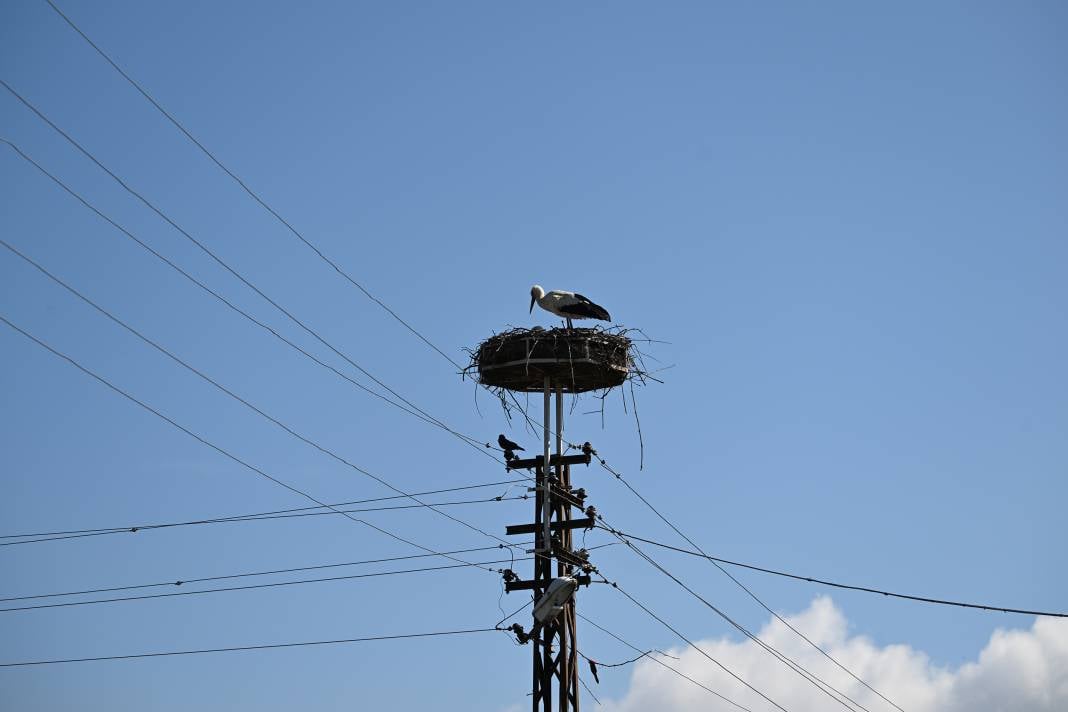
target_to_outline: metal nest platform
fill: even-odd
[[[536,328],[516,328],[497,334],[481,343],[471,354],[472,362],[467,371],[477,371],[479,382],[488,387],[520,392],[542,392],[546,376],[550,379],[554,388],[561,388],[564,392],[577,393],[610,389],[625,383],[635,372],[631,340],[623,329],[581,328],[568,329],[560,328],[546,329]]]

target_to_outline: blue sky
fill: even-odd
[[[649,347],[670,370],[638,395],[646,457],[641,473],[636,428],[617,397],[608,401],[604,430],[588,399],[568,421],[569,440],[589,441],[710,553],[801,573],[934,596],[1056,611],[1068,596],[1063,550],[1068,416],[1068,315],[1066,13],[1058,3],[918,3],[880,9],[830,1],[816,6],[604,3],[530,8],[489,4],[85,3],[60,6],[145,87],[300,230],[454,358],[504,326],[552,322],[526,313],[529,284],[579,290],[607,306],[619,323],[671,343]],[[1,76],[185,228],[391,387],[466,434],[534,441],[442,359],[313,256],[178,133],[43,3],[24,0],[0,9]],[[399,487],[418,491],[507,478],[495,465],[441,432],[348,387],[199,292],[3,148],[3,239],[260,407]],[[109,526],[304,506],[297,496],[258,478],[132,405],[5,327],[0,333],[3,533]],[[328,709],[377,704],[494,710],[521,703],[529,682],[529,652],[489,633],[480,637],[8,670],[0,674],[0,696],[11,709]],[[0,658],[6,661],[321,639],[493,625],[500,585],[489,573],[462,571],[0,614]],[[382,496],[390,492],[286,435],[88,309],[4,250],[0,257],[0,313],[199,433],[279,477],[330,501]],[[322,517],[5,547],[0,553],[5,597],[409,554],[412,550],[344,519]],[[346,364],[300,333],[4,93],[0,100],[1,133],[146,242],[338,368]],[[832,593],[852,632],[880,646],[907,644],[947,669],[974,660],[997,627],[1029,629],[1033,620]],[[636,558],[614,546],[597,552],[598,565],[697,639],[734,638],[719,621]],[[605,587],[582,592],[579,609],[645,649],[679,642]],[[669,540],[672,535],[599,467],[575,475],[616,525]],[[368,514],[368,520],[441,548],[481,547],[488,540],[428,512]],[[665,554],[663,562],[752,628],[767,616],[710,566]],[[739,576],[779,612],[801,612],[823,590],[747,572]],[[455,513],[493,532],[530,517],[526,502],[458,506]],[[581,632],[584,651],[603,661],[630,658],[628,650],[588,628]],[[601,676],[605,698],[627,693],[627,668]]]

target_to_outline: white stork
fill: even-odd
[[[594,319],[610,321],[611,317],[606,309],[594,303],[585,296],[568,291],[554,290],[547,292],[539,285],[534,285],[531,289],[531,298],[530,309],[531,313],[536,302],[543,309],[566,320],[567,328],[572,329],[572,319]]]

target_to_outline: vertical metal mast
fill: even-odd
[[[572,526],[583,526],[583,521],[572,523],[572,507],[578,504],[566,493],[570,493],[570,474],[568,460],[589,461],[586,457],[565,458],[563,448],[564,390],[558,383],[555,387],[547,377],[544,382],[543,454],[537,461],[535,495],[535,552],[534,577],[530,587],[535,591],[535,600],[545,593],[554,576],[570,576],[576,574],[572,542]],[[579,709],[577,668],[574,648],[576,621],[574,597],[557,618],[543,627],[533,650],[532,712],[552,712],[554,696],[552,686],[554,676],[558,681],[558,702],[560,712],[575,712]],[[555,455],[551,455],[552,398],[554,389],[556,398],[555,429]],[[510,527],[508,533],[518,533],[521,527]],[[554,518],[557,534],[553,534]],[[517,467],[522,462],[512,462]]]
[[[534,517],[533,522],[506,526],[506,535],[534,535],[534,574],[531,580],[520,580],[512,573],[505,581],[505,592],[532,591],[536,607],[556,577],[572,577],[578,585],[587,586],[592,582],[586,553],[573,550],[573,530],[591,528],[596,524],[592,514],[584,510],[585,492],[571,489],[570,464],[590,464],[592,453],[584,448],[582,454],[564,455],[564,385],[546,377],[543,382],[544,414],[542,455],[528,459],[511,458],[506,465],[509,470],[533,468],[536,473],[534,492]],[[520,642],[533,642],[532,657],[533,678],[531,695],[533,712],[553,712],[553,700],[557,699],[560,712],[575,712],[579,709],[575,598],[572,594],[557,615],[548,620],[537,620],[529,635],[520,631]],[[555,431],[552,420],[552,399],[556,395]],[[555,454],[551,450],[551,433],[555,433]],[[558,683],[557,695],[553,690],[554,676]]]
[[[534,526],[535,530],[535,547],[534,576],[531,582],[535,599],[544,593],[552,578],[552,552],[551,525],[553,506],[549,477],[551,410],[551,379],[546,375],[543,385],[543,452],[536,469]],[[553,674],[551,647],[553,638],[551,626],[546,626],[541,638],[545,643],[533,645],[532,712],[552,712],[551,686]]]
[[[573,596],[561,613],[557,623],[559,639],[559,653],[556,665],[559,682],[559,705],[562,712],[568,711],[577,712],[579,707],[576,657],[575,652],[575,599]],[[570,477],[569,466],[564,462],[563,439],[564,406],[563,389],[558,383],[556,390],[556,476],[559,491],[570,492]],[[559,536],[561,552],[572,552],[572,530],[563,523],[571,520],[571,505],[561,500],[556,500],[553,507],[556,511],[557,521],[561,523]],[[567,576],[573,573],[573,565],[557,557],[557,576]]]
[[[551,380],[547,375],[544,379],[543,395],[544,399],[543,426],[543,457],[541,471],[541,480],[538,484],[543,490],[546,505],[543,509],[542,545],[547,555],[551,555],[552,544],[551,539],[551,522],[553,511],[549,478],[550,450],[550,430]]]
[[[559,651],[556,664],[558,678],[559,708],[563,712],[569,709],[569,694],[568,678],[566,674],[568,657],[568,644],[566,620],[567,607],[557,620],[559,640]],[[556,483],[560,490],[564,490],[564,466],[562,462],[563,400],[562,387],[558,384],[556,388],[556,415],[555,432],[556,466]],[[552,499],[558,522],[563,519],[563,510],[567,507]],[[565,537],[570,533],[561,528],[559,532],[560,549],[570,549],[565,543]],[[565,564],[557,558],[557,576],[562,576],[567,573]]]

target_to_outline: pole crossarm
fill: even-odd
[[[549,457],[550,466],[557,467],[561,465],[584,464],[589,465],[591,461],[591,454],[587,454],[569,455],[553,455]],[[506,463],[506,470],[529,469],[540,468],[544,460],[544,456],[535,456],[537,457],[522,459],[514,459]]]
[[[544,586],[544,582],[533,580],[521,580],[519,581],[506,582],[505,587],[507,593],[524,590],[535,590]],[[588,575],[579,575],[575,577],[580,586],[589,586],[592,578]]]
[[[592,529],[596,524],[596,520],[591,517],[581,519],[563,520],[552,521],[550,524],[550,531],[555,532],[563,530],[586,529]],[[537,532],[542,525],[539,523],[524,524],[510,525],[506,526],[506,535],[532,534]]]

